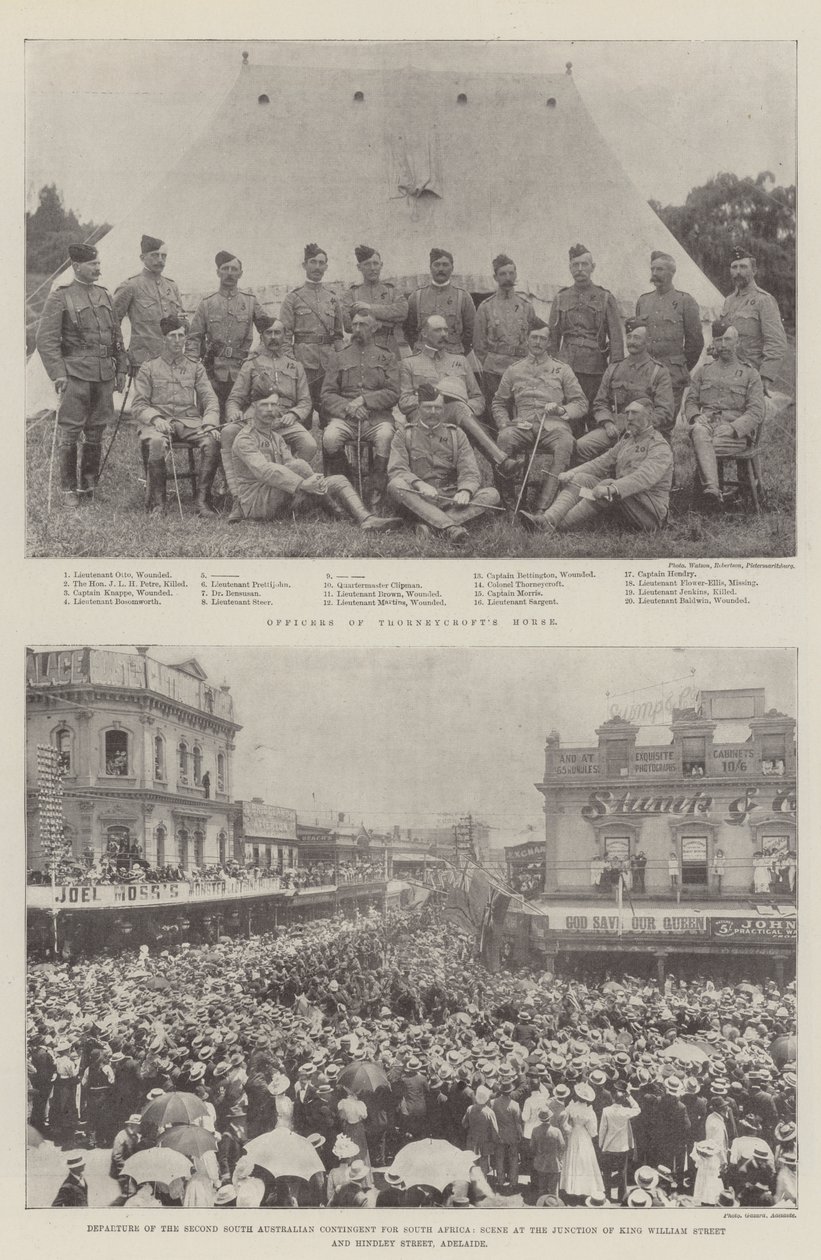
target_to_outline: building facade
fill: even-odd
[[[543,778],[536,786],[544,801],[543,890],[536,906],[531,885],[528,905],[506,916],[507,952],[523,958],[534,951],[547,967],[565,970],[574,965],[640,967],[663,976],[666,969],[708,967],[738,974],[792,974],[795,965],[797,872],[795,718],[766,707],[764,688],[702,691],[697,708],[673,710],[668,737],[653,743],[643,742],[644,729],[616,715],[602,724],[588,746],[565,745],[556,731],[547,737]],[[535,848],[530,844],[508,852],[510,876],[541,868]]]
[[[213,685],[195,659],[168,666],[150,658],[144,648],[133,654],[86,647],[63,652],[27,653],[27,858],[30,869],[42,866],[39,833],[36,751],[43,744],[58,748],[61,761],[66,832],[77,861],[106,859],[121,866],[136,858],[152,866],[179,865],[184,871],[224,862],[231,856],[232,755],[237,731],[229,685]]]

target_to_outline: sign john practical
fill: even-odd
[[[714,938],[725,940],[753,940],[794,941],[797,936],[797,921],[795,917],[772,918],[738,917],[740,918],[712,918],[711,923],[711,933]]]

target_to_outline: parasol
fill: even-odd
[[[695,1044],[680,1041],[676,1041],[658,1053],[660,1057],[675,1059],[688,1064],[700,1064],[708,1061],[710,1057],[705,1051]]]
[[[359,1093],[371,1093],[382,1087],[389,1088],[389,1081],[382,1067],[376,1062],[364,1060],[350,1063],[339,1074],[338,1081],[341,1086]]]
[[[447,1141],[429,1138],[409,1143],[399,1151],[388,1171],[401,1179],[405,1186],[422,1185],[432,1186],[441,1191],[452,1182],[468,1180],[471,1168],[479,1158],[474,1152],[459,1149]]]
[[[159,1147],[172,1150],[193,1159],[209,1151],[216,1151],[217,1141],[213,1133],[197,1124],[176,1124],[166,1129],[159,1135],[158,1142]]]
[[[192,1172],[190,1160],[177,1151],[155,1147],[147,1150],[137,1152],[126,1160],[122,1167],[122,1175],[130,1177],[139,1185],[149,1182],[157,1182],[167,1187],[175,1180],[189,1178]]]
[[[141,1117],[141,1133],[150,1138],[155,1137],[158,1132],[167,1127],[174,1125],[189,1124],[198,1119],[209,1114],[207,1107],[195,1094],[181,1091],[162,1094],[143,1109]]]
[[[784,1034],[776,1037],[769,1047],[769,1054],[778,1068],[782,1069],[786,1063],[796,1062],[796,1036]]]
[[[317,1173],[324,1173],[324,1167],[313,1145],[306,1139],[287,1129],[277,1129],[252,1139],[245,1144],[245,1150],[256,1165],[269,1171],[273,1177],[292,1176],[308,1181]]]

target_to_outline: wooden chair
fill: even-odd
[[[174,470],[171,474],[171,480],[176,476],[177,483],[190,481],[192,498],[196,498],[197,488],[197,476],[196,453],[194,447],[182,442],[172,442],[170,450],[171,458],[174,464]],[[146,440],[140,444],[144,474],[147,479],[148,449],[148,444]],[[181,467],[177,457],[178,453],[187,453],[187,468],[184,461]]]
[[[719,482],[722,493],[735,491],[752,502],[755,513],[760,514],[766,507],[761,471],[762,435],[764,421],[763,419],[753,436],[751,445],[742,453],[734,455],[721,455],[717,457]],[[730,479],[728,466],[735,462],[735,477]]]

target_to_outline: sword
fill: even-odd
[[[513,511],[513,518],[518,513],[520,506],[538,447],[547,415],[547,404],[542,415],[536,437],[525,474],[520,489],[516,504]]]
[[[436,499],[432,499],[418,491],[407,487],[402,487],[403,492],[411,494],[424,499],[429,503],[435,506],[441,504],[445,504],[453,506],[470,506],[470,503],[466,505],[455,505],[453,499],[443,495],[437,495]],[[499,506],[486,504],[482,505],[483,509],[505,513],[507,509]]]
[[[63,390],[58,395],[55,410],[55,416],[49,464],[47,506],[47,516],[50,516],[52,499],[53,466],[60,411],[63,398]]]
[[[103,458],[100,470],[97,476],[97,484],[99,484],[109,456],[117,436],[122,420],[132,382],[134,378],[133,371],[129,367],[128,378],[120,410],[110,442]]]

